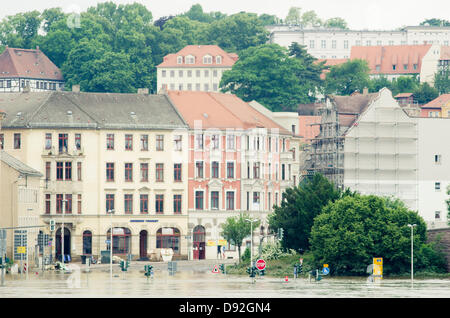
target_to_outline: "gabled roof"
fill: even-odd
[[[352,46],[351,51],[350,59],[362,59],[367,61],[370,69],[370,74],[420,74],[422,63],[422,59],[432,46],[430,43],[426,45],[403,45],[381,46]],[[403,65],[408,65],[406,70]],[[394,71],[393,65],[397,65]],[[414,65],[418,66],[414,70]]]
[[[16,158],[12,156],[3,150],[1,150],[0,153],[0,161],[4,162],[6,164],[20,173],[25,175],[32,176],[42,177],[43,175],[38,171],[30,167],[22,162]]]
[[[38,48],[34,50],[30,49],[12,48],[6,47],[2,54],[0,56],[0,78],[27,78],[63,81],[63,77],[59,68]]]
[[[165,95],[132,94],[106,93],[94,93],[53,91],[51,92],[5,93],[0,95],[0,108],[5,110],[7,116],[2,122],[2,128],[78,128],[101,129],[166,129],[187,128],[186,123]]]
[[[166,55],[162,63],[156,67],[223,67],[232,67],[238,59],[237,53],[228,53],[216,45],[188,45],[176,53]],[[203,64],[203,57],[207,55],[213,56],[212,64]],[[189,55],[194,56],[195,60],[194,64],[186,64],[184,58]],[[221,56],[222,60],[220,64],[217,64],[215,59],[217,56]],[[183,56],[183,62],[180,64],[178,64],[177,57]]]
[[[168,96],[172,102],[179,111],[191,129],[197,128],[195,125],[196,121],[202,121],[202,129],[247,129],[256,128],[279,129],[280,134],[287,134],[291,135],[293,134],[270,119],[236,96],[231,94],[216,93],[196,91],[169,91]]]
[[[450,94],[442,94],[435,99],[426,104],[421,106],[421,108],[440,108],[445,105],[450,104]]]
[[[393,97],[396,98],[407,98],[413,96],[413,93],[400,93],[395,96]]]

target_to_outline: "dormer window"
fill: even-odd
[[[222,64],[222,57],[220,56],[216,56],[216,64]]]
[[[204,56],[203,59],[203,63],[206,64],[212,64],[212,57],[208,55],[206,56]]]
[[[394,63],[392,66],[393,71],[394,70],[396,70],[396,65]]]
[[[185,59],[185,63],[188,64],[194,64],[195,62],[195,58],[192,56],[187,56]]]
[[[177,59],[177,64],[182,64],[183,62],[183,57],[182,56],[178,56]]]

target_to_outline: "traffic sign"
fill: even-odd
[[[299,260],[301,265],[303,262],[303,258],[299,258],[301,259]]]
[[[215,265],[212,271],[212,273],[219,273],[219,270],[217,265]]]
[[[261,270],[265,269],[266,265],[266,263],[263,259],[259,259],[258,261],[257,259],[256,265],[257,269]]]
[[[216,246],[216,241],[212,240],[208,240],[207,242],[207,246]]]
[[[324,275],[328,275],[330,271],[331,270],[327,267],[324,267],[323,269],[323,273]]]
[[[18,246],[17,249],[17,253],[20,254],[25,254],[26,252],[26,247],[24,246]]]

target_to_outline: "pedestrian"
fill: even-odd
[[[217,258],[220,259],[222,255],[221,254],[221,245],[218,245],[217,248]]]
[[[225,258],[225,246],[222,246],[222,254],[224,260]]]

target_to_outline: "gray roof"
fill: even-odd
[[[2,123],[2,128],[79,128],[102,129],[165,129],[188,128],[187,124],[165,95],[131,94],[107,93],[93,93],[56,91],[52,92],[6,93],[0,95],[0,108],[8,114]]]
[[[43,175],[38,171],[30,167],[11,155],[6,152],[2,150],[0,152],[0,160],[14,169],[20,173],[25,175],[32,176],[42,177]]]

